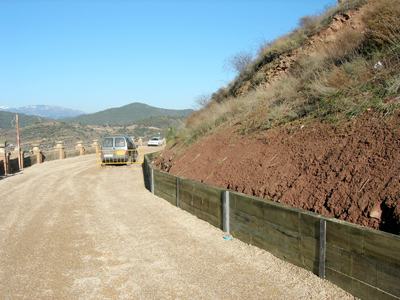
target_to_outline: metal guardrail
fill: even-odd
[[[101,166],[107,165],[138,164],[142,164],[144,160],[144,150],[140,149],[131,149],[129,150],[101,150],[96,152],[97,160],[97,164],[98,168]]]

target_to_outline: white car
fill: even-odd
[[[164,144],[163,139],[159,137],[155,137],[151,138],[148,142],[148,146],[163,146]]]

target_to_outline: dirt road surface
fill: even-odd
[[[141,165],[97,167],[95,154],[58,161],[52,161],[30,167],[16,174],[0,178],[0,299],[355,299],[351,295],[306,271],[277,259],[267,252],[234,239],[226,240],[222,231],[173,206],[148,192],[144,187]]]

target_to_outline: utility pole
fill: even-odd
[[[18,118],[18,114],[16,114],[15,117],[16,122],[17,136],[17,150],[19,169],[21,170],[22,168],[20,148],[20,142],[19,127]]]

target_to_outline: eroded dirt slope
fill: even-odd
[[[290,125],[277,129],[262,132],[255,136],[243,136],[238,133],[239,125],[232,124],[212,135],[205,137],[183,152],[173,148],[166,149],[154,162],[157,167],[173,174],[271,200],[383,231],[399,234],[400,208],[397,203],[400,196],[400,135],[399,131],[400,115],[395,115],[387,119],[370,112],[361,119],[350,121],[336,129],[331,123],[321,122],[316,124]]]

